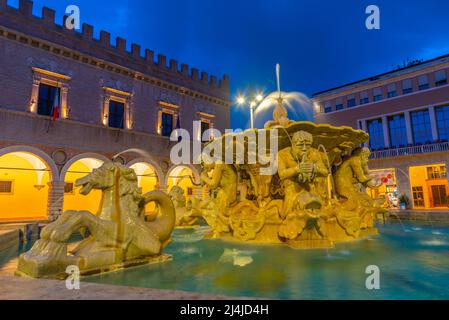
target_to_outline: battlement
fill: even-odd
[[[219,80],[214,76],[183,63],[179,64],[178,60],[170,59],[167,66],[167,57],[159,53],[156,58],[153,50],[144,49],[143,56],[141,45],[131,43],[131,51],[127,51],[127,40],[120,37],[115,38],[115,45],[111,45],[111,36],[108,31],[100,30],[100,39],[94,38],[94,27],[86,23],[82,24],[81,31],[65,29],[65,21],[68,17],[64,15],[62,24],[58,24],[55,20],[56,12],[48,7],[43,7],[41,17],[32,15],[33,2],[29,0],[19,0],[19,5],[17,9],[8,5],[8,0],[0,0],[0,17],[2,17],[0,24],[28,35],[38,37],[44,40],[76,50],[88,55],[130,68],[148,75],[160,78],[167,81],[172,81],[179,85],[184,86],[194,85],[195,89],[213,95],[229,100],[229,78],[226,74]]]

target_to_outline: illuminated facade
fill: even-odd
[[[101,31],[99,40],[93,37],[93,27],[84,23],[81,32],[66,29],[55,23],[55,11],[43,7],[42,17],[32,16],[32,1],[20,0],[18,9],[10,7],[5,0],[0,0],[0,204],[0,220],[43,220],[56,217],[64,210],[88,209],[95,213],[100,195],[94,192],[86,197],[79,195],[74,181],[125,150],[134,149],[138,151],[120,154],[116,160],[135,169],[143,192],[159,189],[165,190],[176,184],[182,186],[187,197],[198,193],[199,168],[193,165],[175,166],[170,162],[169,153],[175,142],[169,142],[170,132],[179,127],[189,130],[192,139],[202,140],[201,132],[193,132],[193,121],[199,121],[201,130],[215,128],[222,132],[229,127],[229,80],[227,75],[220,79],[173,60],[167,61],[166,56],[159,54],[155,60],[153,51],[146,49],[142,57],[140,45],[131,44],[129,52],[125,39],[117,38],[112,46],[109,32]]]
[[[449,55],[426,61],[413,63],[403,68],[314,94],[315,121],[319,123],[329,123],[335,125],[345,125],[362,129],[370,134],[370,140],[368,144],[372,151],[370,167],[375,175],[384,182],[384,186],[376,190],[366,190],[374,197],[385,196],[389,206],[398,207],[398,196],[405,194],[409,199],[411,206],[416,209],[443,208],[447,209],[449,192],[446,170],[449,165],[449,87],[447,78],[449,73]]]

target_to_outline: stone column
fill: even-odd
[[[413,144],[413,134],[412,129],[410,116],[410,112],[409,111],[405,111],[404,113],[405,123],[406,125],[407,141],[408,144]]]
[[[386,148],[389,148],[390,146],[390,139],[388,127],[388,121],[387,116],[383,116],[382,119],[383,128],[384,140],[384,144]]]
[[[56,220],[63,212],[64,189],[65,182],[61,181],[55,181],[47,183],[49,187],[48,196],[48,203],[47,207],[48,219],[52,221]]]
[[[432,106],[430,107],[429,108],[429,112],[431,127],[432,133],[432,137],[433,141],[437,141],[439,139],[438,134],[437,124],[435,110],[433,106]]]

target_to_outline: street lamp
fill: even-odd
[[[249,99],[250,115],[250,119],[251,129],[254,129],[254,111],[259,103],[264,99],[264,97],[262,93],[258,93],[250,95],[251,99]],[[240,105],[244,105],[247,100],[245,96],[239,96],[237,99],[237,103]]]

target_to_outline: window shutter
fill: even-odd
[[[440,70],[436,72],[435,73],[435,81],[437,82],[441,81],[445,81],[447,79],[446,72],[445,70]]]
[[[403,80],[402,85],[403,89],[411,89],[412,87],[412,79],[405,79],[407,80]]]
[[[392,84],[389,84],[387,88],[388,88],[388,92],[391,92],[396,91],[396,84],[394,83],[390,83]]]
[[[418,82],[419,86],[426,85],[428,84],[428,76],[426,75],[421,75],[420,77],[419,75]]]

